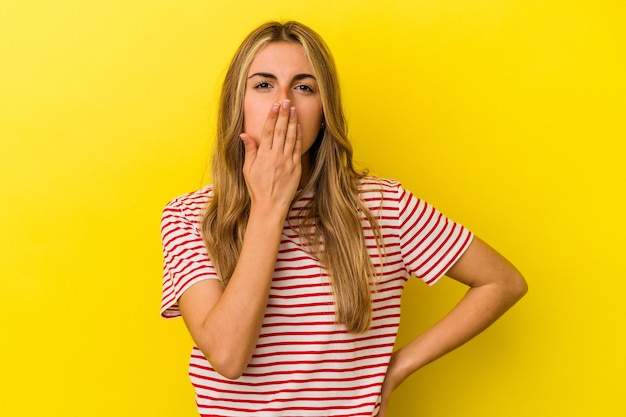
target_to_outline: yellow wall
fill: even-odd
[[[199,187],[206,180],[205,163],[209,154],[216,91],[235,46],[251,28],[268,19],[298,19],[317,29],[329,42],[338,62],[357,159],[378,175],[393,177],[496,246],[524,272],[530,284],[530,294],[494,327],[466,346],[413,376],[394,395],[391,416],[625,416],[626,410],[624,235],[625,221],[626,9],[622,1],[456,1],[452,0],[392,1],[184,1],[2,1],[0,12],[0,272],[0,416],[195,416],[192,393],[185,375],[190,342],[181,321],[163,321],[158,316],[161,266],[159,212],[168,199]],[[459,298],[463,288],[448,282],[429,288],[415,282],[407,288],[400,344],[432,322]]]

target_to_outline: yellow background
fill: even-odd
[[[394,178],[494,245],[521,269],[530,283],[529,295],[482,336],[413,376],[393,395],[391,417],[420,416],[626,416],[626,281],[623,270],[625,225],[626,8],[622,1],[491,0],[349,1],[94,1],[2,1],[0,8],[0,416],[195,416],[195,406],[185,371],[190,343],[182,322],[159,319],[161,260],[159,229],[160,210],[168,200],[208,182],[205,166],[210,153],[217,91],[232,52],[250,29],[269,19],[296,19],[310,25],[324,36],[337,58],[356,156],[374,174]],[[406,291],[399,345],[436,320],[464,291],[450,281],[430,288],[413,281]]]

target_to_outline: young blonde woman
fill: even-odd
[[[352,166],[352,149],[348,141],[337,76],[331,54],[322,39],[309,28],[296,22],[269,23],[251,32],[238,49],[225,77],[220,103],[212,185],[172,200],[163,211],[162,226],[164,257],[162,316],[182,316],[194,341],[189,370],[200,416],[384,416],[392,391],[412,373],[472,338],[496,320],[526,292],[525,280],[509,262],[467,230],[403,188],[397,181],[366,176]],[[436,324],[404,347],[393,352],[400,316],[400,297],[405,281],[414,275],[431,285],[445,275],[470,287],[458,305]]]

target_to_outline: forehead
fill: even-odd
[[[253,74],[260,71],[274,73],[292,72],[303,73],[313,73],[312,69],[304,52],[302,45],[292,42],[272,42],[259,50],[253,59],[248,74]]]

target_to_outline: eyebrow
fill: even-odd
[[[258,76],[265,78],[269,78],[272,79],[277,80],[277,78],[274,74],[262,72],[258,72],[248,76],[248,79]],[[304,79],[311,78],[316,81],[316,77],[311,74],[303,73],[301,74],[297,74],[293,77],[293,81],[299,81]]]

